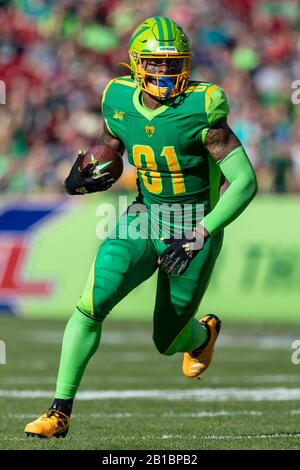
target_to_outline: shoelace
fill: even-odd
[[[52,410],[50,409],[47,414],[47,418],[52,418],[50,417],[55,416],[57,419],[57,426],[59,429],[63,429],[68,423],[68,418],[64,416],[62,416],[60,412],[56,410]],[[44,420],[46,418],[45,416]]]

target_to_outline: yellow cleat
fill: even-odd
[[[182,370],[184,375],[189,378],[196,378],[200,379],[200,375],[208,368],[212,359],[213,352],[213,348],[218,336],[220,330],[221,324],[221,320],[215,315],[211,314],[206,316],[199,320],[200,323],[206,326],[209,335],[208,340],[204,348],[200,349],[196,349],[190,353],[184,353],[184,357],[182,366]]]
[[[24,431],[28,436],[33,437],[37,436],[42,438],[59,437],[64,437],[67,435],[71,418],[65,414],[60,411],[50,408],[48,412],[44,414],[34,421],[26,425]]]

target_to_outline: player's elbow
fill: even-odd
[[[241,198],[246,202],[244,203],[250,203],[250,202],[255,196],[257,194],[258,188],[256,176],[253,170],[250,172],[248,172],[242,176],[240,174],[239,183],[239,190]]]
[[[248,174],[248,176],[245,187],[245,191],[248,196],[249,203],[253,198],[254,198],[258,191],[258,187],[256,175],[255,174],[253,170],[249,176]]]

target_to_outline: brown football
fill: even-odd
[[[83,160],[82,164],[82,168],[85,168],[89,163],[93,163],[95,166],[94,172],[103,173],[109,172],[110,175],[117,181],[120,177],[123,171],[123,160],[121,154],[110,146],[108,145],[97,145],[90,148],[86,153]]]

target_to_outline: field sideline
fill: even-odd
[[[201,381],[185,379],[181,373],[181,355],[165,357],[156,352],[151,339],[151,324],[140,322],[121,322],[108,319],[105,324],[100,347],[88,367],[75,404],[70,432],[66,439],[28,439],[23,432],[24,425],[46,410],[50,403],[54,388],[60,351],[60,344],[65,321],[20,320],[2,316],[0,320],[0,339],[6,343],[6,365],[0,365],[1,382],[0,397],[2,419],[0,449],[101,449],[105,450],[142,449],[162,450],[235,449],[300,449],[300,365],[293,365],[291,361],[293,340],[300,339],[300,326],[264,326],[224,324],[215,354],[214,362]]]

